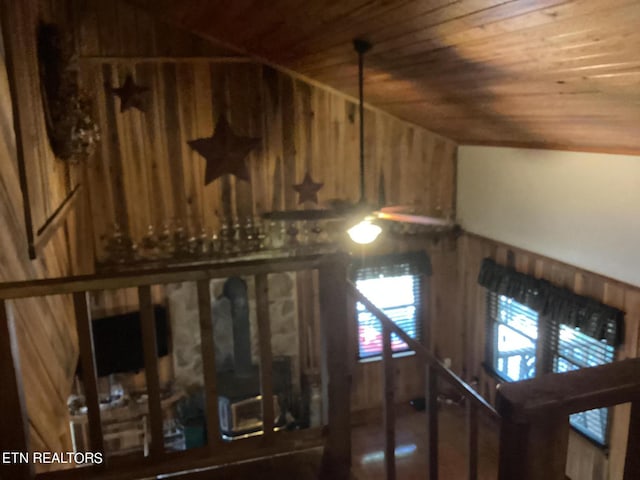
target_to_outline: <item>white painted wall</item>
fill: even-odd
[[[458,221],[465,230],[555,259],[635,285],[640,286],[640,157],[634,156],[491,147],[461,146],[458,151],[457,209]]]

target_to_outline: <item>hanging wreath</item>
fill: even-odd
[[[100,132],[93,113],[93,103],[91,97],[79,87],[77,70],[74,66],[74,54],[71,38],[63,34],[56,24],[41,23],[38,28],[38,55],[44,111],[48,135],[51,147],[57,158],[76,161],[89,157],[93,154],[100,139]]]

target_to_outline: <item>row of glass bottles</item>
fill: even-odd
[[[149,225],[145,234],[137,243],[116,224],[113,227],[112,234],[106,238],[104,249],[104,263],[124,264],[136,261],[158,261],[218,258],[225,258],[244,255],[268,249],[288,249],[303,250],[309,246],[331,242],[331,230],[319,222],[299,221],[264,221],[249,217],[242,220],[223,221],[218,232],[211,234],[204,228],[200,228],[193,232],[189,232],[180,221],[166,222],[158,232],[153,225]]]

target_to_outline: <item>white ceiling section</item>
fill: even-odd
[[[458,221],[465,230],[631,284],[640,286],[640,157],[635,156],[492,147],[460,146],[458,152],[457,207]]]

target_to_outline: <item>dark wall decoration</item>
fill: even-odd
[[[206,160],[205,178],[204,185],[209,184],[224,174],[231,174],[242,180],[250,181],[249,169],[246,163],[246,158],[249,153],[260,144],[260,139],[256,138],[240,136],[234,132],[225,116],[220,116],[212,136],[189,141],[187,143]]]
[[[302,204],[306,202],[312,202],[318,205],[318,194],[319,190],[323,187],[324,183],[317,183],[313,181],[309,173],[310,172],[306,172],[303,180],[301,184],[296,184],[293,186],[294,190],[298,193],[298,205]]]
[[[120,112],[122,113],[132,108],[138,109],[139,111],[144,112],[145,110],[145,100],[143,94],[150,90],[148,87],[136,84],[131,74],[128,74],[125,79],[124,83],[119,87],[113,87],[107,83],[105,84],[105,88],[120,99]]]
[[[79,88],[77,68],[73,65],[75,54],[71,35],[62,31],[57,25],[50,23],[39,23],[37,37],[38,57],[44,113],[48,136],[52,150],[56,157],[66,160],[72,159],[78,160],[92,155],[100,138],[99,128],[94,118],[91,96]]]

